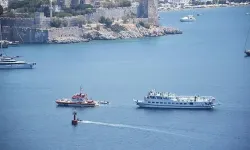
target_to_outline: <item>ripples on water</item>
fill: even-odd
[[[135,39],[111,41],[93,41],[88,43],[57,45],[23,45],[19,47],[10,47],[5,50],[9,55],[22,55],[26,61],[34,61],[38,64],[34,70],[0,70],[0,149],[7,150],[27,150],[70,149],[107,150],[111,149],[128,150],[159,150],[166,149],[177,150],[190,149],[205,150],[209,149],[218,150],[246,150],[250,149],[249,141],[250,111],[249,91],[250,87],[250,59],[244,57],[243,48],[247,31],[250,25],[249,20],[250,15],[244,15],[250,8],[244,7],[240,8],[200,9],[193,11],[185,11],[161,13],[161,24],[171,26],[178,27],[184,31],[182,35],[167,36],[155,38]],[[140,99],[152,88],[162,91],[168,91],[183,95],[212,95],[223,104],[210,111],[205,110],[145,109],[137,109],[132,98]],[[63,97],[69,97],[78,91],[80,84],[92,99],[109,101],[111,105],[94,108],[77,108],[78,116],[84,121],[75,127],[71,127],[72,112],[75,108],[56,107],[55,99]],[[196,22],[186,24],[178,22],[181,17],[195,12],[204,14],[198,17]]]

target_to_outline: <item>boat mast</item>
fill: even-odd
[[[1,36],[0,37],[1,37],[0,41],[1,45],[1,49],[0,49],[2,52],[2,32],[1,27],[2,29],[1,20],[0,22],[0,32]],[[1,55],[3,53],[1,52],[0,52]]]
[[[82,86],[80,86],[80,94],[82,94]]]

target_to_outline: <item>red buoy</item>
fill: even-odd
[[[74,117],[72,121],[72,125],[77,125],[78,124],[78,120],[76,118],[77,113],[75,112],[73,112]]]

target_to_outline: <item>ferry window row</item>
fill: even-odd
[[[168,99],[168,97],[155,96],[151,96],[147,97],[147,99]]]
[[[154,103],[159,104],[180,104],[183,105],[181,104],[185,105],[188,103],[181,103],[167,102],[154,102],[148,101],[148,103],[151,103],[156,104]],[[193,103],[190,103],[190,105],[193,105]]]

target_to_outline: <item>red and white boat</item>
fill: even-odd
[[[83,93],[82,92],[82,88],[80,88],[80,93],[74,94],[71,99],[67,99],[65,98],[56,100],[56,102],[58,105],[59,106],[65,106],[80,107],[93,107],[98,106],[98,102],[95,101],[91,99],[88,99],[87,94]]]

